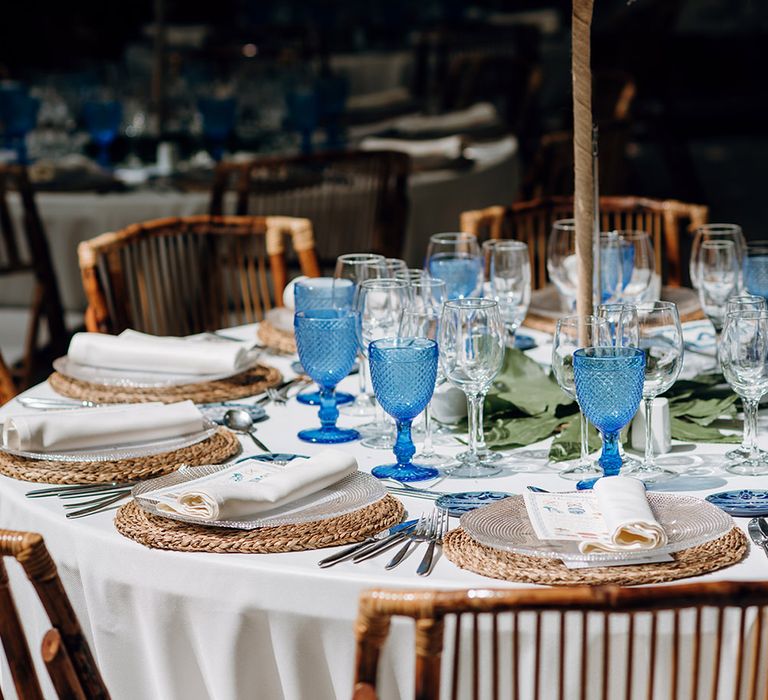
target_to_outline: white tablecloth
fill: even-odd
[[[323,571],[315,565],[330,550],[268,555],[193,554],[152,550],[122,537],[113,527],[111,512],[67,522],[59,500],[29,500],[23,495],[34,486],[0,476],[0,527],[39,531],[44,535],[115,700],[157,699],[170,700],[235,700],[241,698],[320,700],[349,697],[353,678],[354,650],[353,626],[359,592],[372,587],[452,589],[513,586],[459,569],[441,556],[430,578],[415,575],[421,552],[390,572],[384,571],[385,556],[359,564],[343,563]],[[557,491],[574,487],[536,455],[546,454],[546,442],[519,452],[535,471],[478,480],[445,480],[436,488],[447,491],[490,489],[521,493],[529,483]],[[296,429],[317,423],[316,409],[291,402],[285,407],[270,406],[270,420],[259,425],[259,436],[274,450],[313,454],[321,448],[298,441]],[[412,626],[396,623],[381,666],[382,698],[412,697]],[[673,481],[669,487],[699,496],[721,489],[761,486],[765,479],[731,477],[714,468],[712,475]],[[751,580],[765,578],[768,564],[762,552],[754,549],[743,563],[707,576],[707,580]],[[720,462],[726,445],[676,445],[674,456],[684,461]],[[343,447],[355,453],[363,470],[392,459],[391,453],[366,449],[354,443]],[[28,612],[35,595],[9,562],[19,606]],[[29,626],[35,648],[45,628],[40,605]],[[431,507],[431,502],[407,498],[403,500],[411,517]],[[535,358],[547,362],[551,346],[543,345],[532,352]],[[30,390],[33,395],[53,395],[47,384]],[[275,358],[269,360],[288,374],[288,360]],[[346,378],[342,387],[354,391],[357,378]],[[13,402],[0,409],[0,416],[19,409]],[[246,454],[255,450],[248,439],[242,443]],[[458,444],[439,448],[453,453],[462,448]],[[6,693],[9,681],[6,669],[2,690]],[[342,417],[340,425],[353,425],[355,421]],[[738,526],[746,528],[746,519],[737,519]],[[241,329],[247,337],[254,330]]]

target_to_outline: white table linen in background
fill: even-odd
[[[329,569],[319,570],[317,562],[337,549],[266,555],[188,553],[151,550],[123,537],[114,529],[112,511],[68,522],[60,502],[51,499],[31,500],[23,497],[34,485],[0,476],[0,527],[35,530],[44,535],[115,700],[238,700],[257,697],[261,700],[333,700],[351,696],[354,667],[354,623],[360,591],[372,588],[412,589],[519,588],[523,585],[492,580],[458,568],[441,556],[427,579],[414,574],[424,547],[393,571],[384,571],[385,556],[354,565],[346,562]],[[546,441],[518,451],[519,462],[527,461],[536,471],[484,479],[444,481],[435,488],[445,491],[498,489],[520,494],[529,483],[554,491],[574,488],[538,459],[548,446]],[[413,663],[413,625],[406,621],[396,621],[381,660],[381,698],[389,700],[412,697]],[[314,455],[324,448],[299,442],[296,430],[318,423],[317,409],[290,402],[286,408],[269,407],[270,420],[258,425],[260,435],[272,449]],[[731,476],[714,467],[708,475],[682,478],[668,487],[699,497],[728,488],[754,488],[764,485],[760,479]],[[42,610],[19,568],[8,564],[18,605],[25,611],[33,610],[28,627],[36,645],[46,628]],[[768,574],[768,561],[760,550],[752,550],[746,560],[728,569],[685,582],[705,580],[761,580]],[[693,463],[703,469],[731,445],[677,445],[671,454],[683,466]],[[357,458],[362,471],[392,459],[390,452],[370,450],[353,443],[339,447]],[[404,497],[410,518],[430,510],[431,502]],[[657,672],[668,669],[671,656],[667,645],[656,653]],[[619,680],[624,657],[613,653],[611,677]],[[537,360],[548,359],[552,348],[547,343],[531,352]],[[533,655],[532,636],[524,630],[520,648]],[[287,358],[269,358],[270,362],[290,376]],[[543,659],[556,659],[558,645],[542,648]],[[54,395],[49,387],[41,384],[29,393],[40,396]],[[352,376],[341,383],[344,390],[355,391],[358,378]],[[442,452],[456,453],[466,448],[458,444],[438,446]],[[556,674],[541,674],[545,689],[556,683]],[[258,452],[247,437],[242,442],[246,454]],[[0,416],[19,409],[14,402],[0,409]],[[339,425],[352,426],[357,422],[341,416]],[[3,676],[3,693],[10,689],[7,670]],[[253,338],[253,328],[242,329],[243,337]],[[768,448],[765,432],[761,430],[760,446]],[[747,519],[735,520],[746,533]],[[544,335],[527,331],[541,341]]]

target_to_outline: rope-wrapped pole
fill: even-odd
[[[582,316],[591,314],[593,309],[593,273],[594,191],[593,168],[591,80],[590,59],[590,33],[594,0],[573,0],[572,19],[572,65],[574,132],[574,168],[575,172],[574,209],[578,279],[577,304],[577,315]]]

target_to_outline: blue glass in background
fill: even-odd
[[[311,154],[313,149],[312,139],[319,122],[319,102],[317,92],[312,87],[300,87],[289,92],[286,97],[286,104],[288,111],[287,119],[288,125],[300,133],[301,137],[301,152],[305,155]]]
[[[622,242],[622,249],[623,253],[622,260],[623,267],[622,274],[622,289],[625,289],[632,279],[634,268],[636,251],[635,246],[627,242]]]
[[[297,434],[300,439],[308,442],[330,444],[347,442],[359,439],[360,435],[355,429],[341,429],[335,426],[339,414],[334,396],[335,386],[350,372],[357,355],[357,315],[354,311],[329,309],[319,309],[299,312],[294,315],[294,327],[299,358],[306,372],[320,387],[320,405],[319,416],[322,428],[302,430]]]
[[[437,343],[432,339],[407,337],[375,340],[370,343],[368,351],[373,386],[376,397],[384,410],[395,419],[397,426],[397,438],[393,449],[397,463],[378,466],[371,471],[377,478],[390,478],[405,482],[435,478],[439,473],[437,469],[411,463],[415,450],[411,434],[411,421],[424,410],[433,395],[437,373],[438,351]]]
[[[750,294],[763,297],[768,299],[768,241],[757,241],[747,243],[747,249],[743,264],[743,280],[746,291]]]
[[[294,306],[295,312],[301,312],[313,309],[342,309],[351,310],[354,299],[355,285],[351,280],[326,277],[302,279],[294,285]],[[315,390],[300,392],[296,397],[298,402],[307,405],[320,405],[320,392]],[[335,392],[334,394],[337,405],[354,401],[354,396],[345,392]]]
[[[26,135],[36,127],[40,101],[29,95],[25,86],[15,83],[0,87],[0,120],[3,126],[5,146],[10,149],[15,151],[17,162],[21,164],[27,164],[28,160],[26,144]]]
[[[603,440],[602,453],[598,462],[605,476],[618,475],[622,463],[618,442],[620,432],[633,418],[641,402],[644,380],[645,356],[643,351],[637,348],[621,347],[588,347],[576,350],[573,355],[574,378],[578,402],[585,416],[601,433]],[[590,488],[596,479],[579,482],[578,488]]]
[[[202,120],[203,136],[208,145],[211,156],[217,162],[222,159],[226,142],[228,138],[235,128],[237,115],[237,101],[233,98],[199,98],[198,107]]]
[[[341,148],[344,144],[342,136],[342,118],[345,112],[347,98],[349,91],[349,81],[345,76],[327,75],[320,78],[317,85],[318,105],[318,113],[319,121],[326,131],[326,144],[328,148],[334,149]]]
[[[482,260],[468,253],[439,253],[432,256],[428,262],[428,269],[430,276],[443,280],[446,284],[446,300],[452,300],[471,297],[477,295],[482,284],[483,269]]]
[[[120,102],[113,100],[95,100],[86,102],[83,106],[83,118],[87,129],[92,139],[99,148],[98,161],[101,166],[109,168],[111,164],[109,148],[119,131],[122,120],[122,106]]]

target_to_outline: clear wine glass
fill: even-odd
[[[610,339],[608,321],[596,316],[568,316],[558,320],[553,338],[552,358],[551,362],[554,375],[561,389],[571,398],[578,401],[575,384],[573,365],[573,354],[577,349],[585,347],[610,346]],[[600,476],[603,471],[589,459],[588,436],[588,425],[585,415],[581,410],[580,417],[580,457],[577,464],[560,471],[562,478],[577,480]]]
[[[547,250],[547,268],[549,276],[559,292],[563,306],[567,310],[572,312],[575,307],[578,278],[576,255],[575,223],[573,219],[563,219],[554,222],[548,239]]]
[[[383,255],[367,253],[351,253],[338,256],[335,267],[334,278],[350,280],[355,284],[356,288],[371,276],[375,276],[374,264],[386,261]],[[359,392],[353,403],[344,405],[340,410],[344,414],[359,417],[371,417],[375,415],[375,404],[373,396],[367,389],[367,383],[366,358],[361,349],[359,355]]]
[[[459,455],[460,465],[445,472],[449,477],[474,478],[492,476],[500,471],[500,467],[485,458],[478,450],[478,444],[484,443],[481,408],[484,397],[503,364],[505,330],[497,302],[489,299],[469,298],[449,301],[444,304],[439,333],[440,362],[445,376],[450,383],[463,390],[467,397],[469,422],[469,450]]]
[[[699,286],[698,252],[701,245],[704,241],[721,240],[734,241],[739,268],[739,290],[743,290],[743,268],[746,251],[746,241],[740,226],[733,224],[722,224],[714,223],[697,227],[692,243],[689,269],[692,287],[697,290]]]
[[[475,236],[468,233],[442,233],[431,236],[426,255],[425,269],[431,276],[445,281],[447,298],[451,300],[475,297],[481,293],[483,278],[483,267],[479,246]]]
[[[653,483],[677,476],[675,472],[659,467],[656,463],[653,449],[652,430],[652,408],[654,399],[671,388],[677,379],[682,368],[684,351],[682,330],[677,305],[671,302],[644,302],[637,305],[639,328],[639,346],[645,353],[645,378],[643,386],[643,397],[645,408],[645,454],[642,464],[629,473],[647,483]]]
[[[731,240],[706,240],[701,243],[698,250],[698,260],[696,266],[698,273],[698,289],[700,304],[705,314],[715,328],[716,336],[722,331],[727,301],[738,292],[739,284],[739,266],[735,243]]]
[[[507,332],[507,347],[514,347],[516,331],[525,319],[531,299],[531,272],[528,246],[523,242],[511,240],[497,243],[492,249],[491,254],[490,275],[492,294],[498,304]]]
[[[621,301],[625,303],[637,303],[646,298],[646,294],[653,283],[655,274],[655,260],[652,240],[648,232],[623,230],[617,232],[622,242],[622,286]]]
[[[745,290],[750,294],[754,295],[758,295],[768,299],[768,241],[750,241],[746,247],[745,257],[743,267],[743,281]]]

